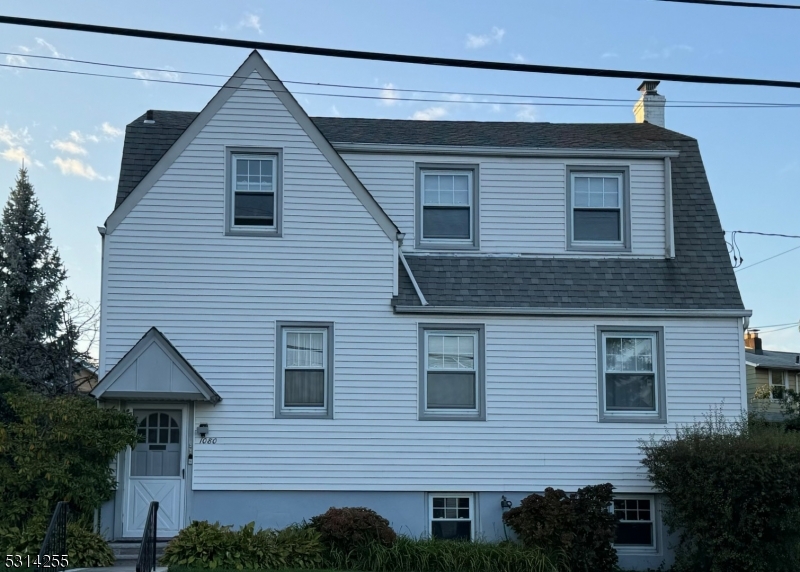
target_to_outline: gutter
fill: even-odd
[[[431,314],[456,315],[539,316],[543,317],[552,316],[578,317],[595,316],[623,318],[630,317],[683,318],[740,318],[752,315],[752,311],[743,309],[732,310],[696,309],[689,310],[679,309],[640,309],[618,308],[541,308],[519,307],[502,307],[498,308],[469,306],[431,306],[424,302],[422,306],[395,306],[394,311],[398,314]],[[412,282],[417,290],[417,294],[424,300],[412,276]]]

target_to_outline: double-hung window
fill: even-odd
[[[277,334],[279,342],[276,360],[276,417],[331,417],[332,408],[333,324],[278,323]]]
[[[280,231],[280,198],[281,190],[280,171],[281,153],[277,151],[271,152],[242,152],[230,151],[228,184],[226,206],[226,230],[227,234],[250,235],[278,235]]]
[[[427,420],[460,419],[484,419],[484,367],[483,358],[484,330],[482,325],[468,326],[454,326],[420,325],[420,332],[420,419]]]
[[[423,248],[478,248],[478,213],[477,166],[461,166],[448,168],[431,166],[418,166],[417,215],[417,246]]]
[[[644,497],[614,498],[612,508],[617,520],[616,536],[614,542],[614,547],[632,550],[641,549],[656,549],[656,528],[654,498],[649,496]]]
[[[568,171],[569,180],[568,199],[568,248],[575,250],[627,250],[629,246],[629,205],[627,185],[627,171],[585,170],[571,167]]]
[[[770,380],[770,391],[771,399],[777,400],[782,399],[785,393],[785,390],[788,386],[788,372],[780,370],[769,370]]]
[[[430,522],[430,536],[436,539],[459,540],[472,540],[474,531],[473,521],[474,517],[474,497],[470,494],[430,494],[429,498]]]
[[[666,422],[666,396],[664,375],[663,340],[663,328],[641,329],[598,327],[598,361],[600,416],[600,421],[623,421]]]

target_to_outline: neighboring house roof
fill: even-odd
[[[550,149],[619,149],[679,151],[679,156],[671,158],[675,259],[593,259],[516,257],[422,256],[406,255],[409,265],[432,311],[442,307],[602,309],[740,310],[744,308],[731,265],[722,230],[696,139],[649,124],[574,124],[390,120],[319,117],[311,119],[328,140],[336,143],[461,146],[466,147],[516,147]],[[144,114],[127,127],[117,199],[118,206],[169,146],[170,137],[178,138],[181,126],[187,127],[197,114],[186,112],[154,111],[155,125],[143,125]],[[421,303],[404,269],[400,267],[400,294],[394,301],[395,308],[418,309]]]
[[[774,369],[800,371],[800,365],[797,361],[800,352],[787,352],[767,350],[763,350],[763,354],[756,354],[754,351],[747,349],[745,360],[748,365],[770,369]]]

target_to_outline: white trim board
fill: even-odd
[[[391,144],[339,142],[333,141],[333,148],[340,152],[367,153],[408,154],[439,155],[470,155],[512,157],[569,157],[632,159],[655,159],[679,156],[679,152],[674,150],[571,148],[498,147],[488,146],[425,145],[421,144]]]
[[[281,81],[277,77],[257,51],[253,51],[245,61],[198,115],[164,155],[106,220],[106,234],[112,234],[117,227],[133,209],[146,193],[152,188],[207,124],[249,76],[255,70],[269,86],[272,92],[278,98],[362,204],[391,241],[397,240],[398,228],[312,121]]]

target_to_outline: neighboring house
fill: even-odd
[[[168,537],[195,519],[281,528],[336,506],[367,506],[386,517],[399,533],[456,538],[503,538],[501,497],[514,503],[549,486],[569,490],[610,481],[618,494],[614,507],[622,518],[617,546],[625,566],[656,566],[670,553],[660,515],[661,504],[640,464],[639,440],[700,418],[714,405],[735,416],[746,406],[742,304],[696,140],[651,123],[591,124],[437,122],[309,117],[255,51],[200,113],[150,111],[127,126],[116,207],[104,226],[100,382],[92,393],[108,406],[128,408],[139,417],[142,444],[118,457],[118,495],[102,509],[103,531],[115,538],[139,537],[149,501],[160,501],[158,533]],[[636,117],[663,122],[663,98],[647,82]]]
[[[800,393],[800,352],[785,352],[762,349],[762,340],[759,336],[758,330],[748,330],[745,334],[744,340],[746,355],[747,385],[748,399],[752,410],[765,412],[768,417],[774,418],[781,413],[780,400],[787,388]],[[769,399],[756,398],[756,390],[760,387],[768,388]]]
[[[73,371],[72,375],[75,388],[79,393],[90,393],[98,383],[97,369],[94,365],[84,360],[76,360],[73,365]]]

